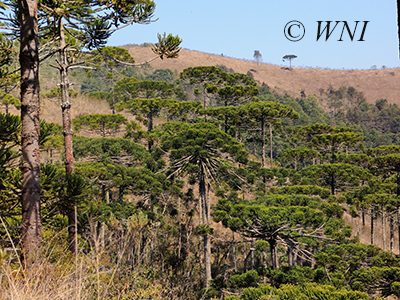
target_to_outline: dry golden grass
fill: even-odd
[[[299,96],[303,89],[308,97],[314,94],[319,95],[319,88],[327,89],[330,85],[337,89],[343,86],[347,87],[352,86],[357,90],[363,92],[368,102],[373,104],[377,100],[385,98],[391,103],[395,103],[400,105],[400,69],[358,70],[337,70],[302,68],[294,68],[290,69],[279,66],[261,63],[259,66],[259,72],[252,72],[254,78],[261,83],[263,82],[272,88],[277,87],[286,91],[293,95]],[[156,69],[164,69],[168,68],[179,72],[188,67],[214,65],[223,65],[237,72],[246,74],[250,69],[257,70],[257,64],[251,61],[241,60],[184,49],[183,49],[177,59],[166,59],[162,60],[158,59],[151,62],[151,66]],[[130,45],[124,46],[131,54],[137,62],[142,62],[147,60],[154,56],[150,47],[145,47]],[[268,56],[263,58],[268,61]]]

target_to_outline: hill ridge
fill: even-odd
[[[352,86],[358,91],[363,92],[366,98],[368,103],[374,103],[380,99],[387,99],[388,103],[400,105],[400,68],[366,70],[346,69],[342,70],[338,69],[295,67],[290,69],[286,67],[265,63],[259,64],[259,68],[258,73],[256,62],[202,52],[196,50],[182,49],[178,58],[174,59],[155,60],[150,63],[153,68],[158,69],[169,69],[179,72],[188,67],[212,65],[223,65],[237,72],[245,74],[250,71],[253,75],[255,80],[266,83],[269,87],[286,91],[290,94],[298,97],[303,89],[307,96],[317,95],[321,96],[321,89],[326,90],[331,85],[333,88],[338,89],[343,86],[348,87]],[[137,62],[144,61],[154,56],[150,47],[135,45],[124,45],[123,48],[127,49]]]

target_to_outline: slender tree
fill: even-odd
[[[298,57],[295,55],[286,55],[284,56],[283,56],[282,60],[284,61],[289,60],[290,66],[291,69],[291,61],[296,58]]]
[[[40,204],[40,152],[39,145],[40,129],[39,114],[40,110],[39,97],[39,63],[38,40],[38,4],[36,0],[28,1],[20,0],[18,3],[18,13],[20,28],[20,55],[21,77],[21,113],[22,131],[21,135],[22,157],[22,215],[21,238],[22,255],[25,267],[29,267],[34,259],[35,254],[39,249],[42,239],[42,234]]]
[[[257,64],[257,74],[259,70],[259,64],[262,60],[262,56],[259,50],[255,50],[253,56]]]

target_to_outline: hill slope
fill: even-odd
[[[156,69],[169,69],[181,72],[184,68],[197,66],[218,65],[223,65],[237,72],[246,74],[251,68],[255,79],[261,82],[264,82],[272,88],[277,87],[298,96],[303,89],[307,95],[320,94],[320,89],[327,89],[331,84],[336,90],[342,86],[352,86],[358,91],[363,92],[368,102],[373,104],[377,100],[384,98],[388,99],[388,103],[395,103],[400,105],[400,69],[358,70],[335,70],[303,68],[294,68],[290,69],[279,66],[267,64],[259,64],[259,72],[255,72],[257,65],[255,62],[241,60],[184,49],[183,48],[178,59],[172,59],[156,60],[151,62],[152,67]],[[136,62],[141,62],[149,59],[154,56],[150,47],[139,46],[135,45],[125,45],[124,48],[128,49],[131,55],[135,58]]]

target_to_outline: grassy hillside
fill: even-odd
[[[187,49],[183,49],[180,54],[179,58],[171,60],[167,59],[151,61],[150,65],[155,69],[167,69],[176,70],[179,72],[188,67],[212,65],[223,65],[237,72],[246,74],[249,70],[253,74],[255,79],[261,83],[263,82],[272,88],[278,87],[298,97],[303,89],[307,96],[315,94],[320,96],[320,89],[326,90],[330,85],[334,88],[337,89],[343,86],[347,87],[352,86],[358,91],[363,92],[368,102],[373,104],[378,99],[386,98],[389,104],[395,103],[400,105],[400,86],[399,82],[400,74],[400,69],[354,70],[331,70],[327,69],[295,68],[289,69],[284,67],[262,63],[257,73],[257,64],[253,62],[204,53]],[[145,61],[154,56],[150,47],[139,46],[135,45],[126,45],[122,47],[127,49],[137,62]],[[268,56],[264,55],[264,60],[268,61]]]

